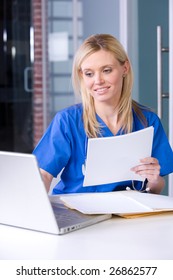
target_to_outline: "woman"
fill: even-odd
[[[52,179],[62,171],[60,182],[53,188],[53,194],[65,193],[88,192],[104,192],[109,191],[124,190],[129,186],[136,189],[141,189],[141,182],[118,182],[96,186],[83,187],[83,177],[82,167],[85,162],[87,149],[87,139],[90,137],[108,137],[128,133],[142,129],[149,126],[154,126],[154,139],[153,143],[152,156],[141,160],[141,164],[133,168],[132,170],[145,178],[145,183],[144,190],[154,193],[160,193],[164,187],[165,182],[163,176],[173,172],[173,153],[170,146],[160,121],[156,114],[150,110],[132,100],[131,96],[133,80],[132,68],[128,57],[122,46],[117,39],[108,34],[99,34],[92,36],[85,40],[76,53],[73,64],[72,78],[74,89],[76,94],[80,93],[82,98],[82,103],[74,105],[57,113],[33,153],[36,155],[47,191],[49,190]]]

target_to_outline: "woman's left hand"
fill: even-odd
[[[160,176],[160,167],[161,169],[159,162],[156,158],[152,157],[148,157],[140,160],[141,164],[132,168],[131,170],[135,172],[137,174],[148,180],[147,187],[150,191],[150,192],[159,194],[163,189],[165,185],[165,181],[163,177]]]
[[[141,164],[137,166],[132,168],[131,170],[135,172],[137,174],[148,180],[148,182],[153,182],[153,183],[158,181],[160,173],[160,167],[159,163],[157,159],[152,157],[148,157],[140,160]]]

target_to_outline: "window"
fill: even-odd
[[[71,76],[72,64],[74,53],[76,49],[83,39],[82,9],[82,0],[48,0],[48,39],[49,59],[49,63],[50,103],[50,117],[54,116],[56,112],[66,107],[75,103],[75,98],[72,87],[71,82]]]

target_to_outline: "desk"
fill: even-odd
[[[146,217],[131,219],[126,219],[118,217],[114,217],[111,219],[92,226],[69,233],[65,235],[59,236],[36,232],[13,227],[0,225],[0,260],[18,260],[16,259],[30,260],[83,260],[87,259],[92,260],[131,260],[135,259],[140,260],[156,259],[167,260],[173,260],[173,214],[169,213],[170,214],[164,214]]]

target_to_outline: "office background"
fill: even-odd
[[[134,99],[158,111],[157,104],[158,99],[157,94],[157,25],[161,26],[162,32],[162,41],[164,48],[168,47],[170,39],[168,35],[170,30],[169,19],[171,0],[72,0],[1,0],[0,5],[0,55],[1,59],[0,68],[0,150],[4,150],[30,153],[42,135],[55,113],[59,110],[79,100],[73,93],[71,82],[71,68],[74,53],[79,44],[88,36],[94,33],[110,33],[118,38],[126,48],[133,65],[135,77],[133,93]],[[165,51],[162,55],[162,87],[164,95],[162,106],[162,122],[169,137],[169,101],[168,97],[169,89],[169,52]]]

